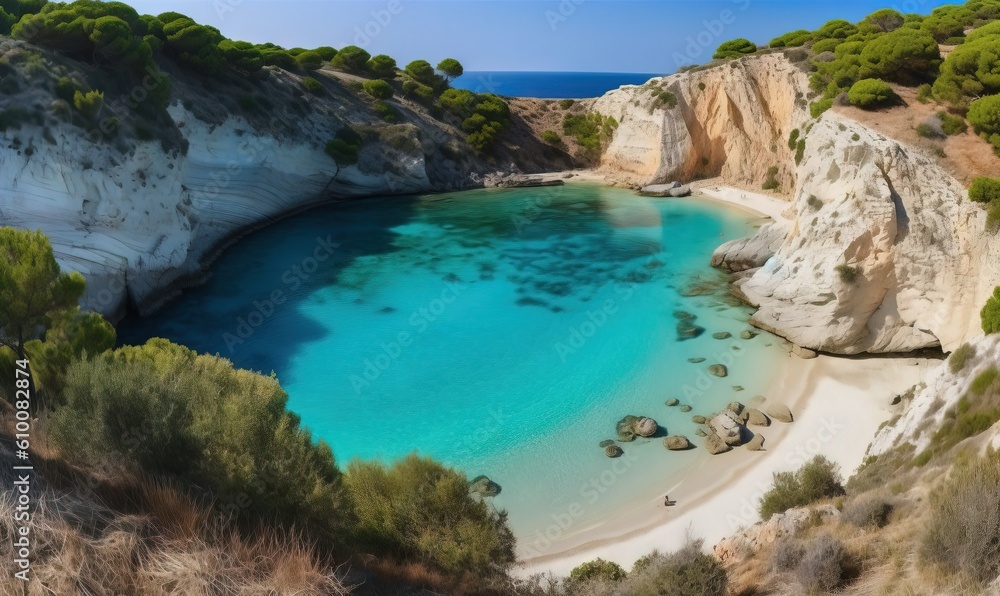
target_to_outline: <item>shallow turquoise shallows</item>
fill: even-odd
[[[550,545],[652,500],[678,484],[707,456],[703,449],[668,453],[660,437],[621,444],[626,455],[611,461],[598,444],[615,436],[615,422],[626,414],[652,416],[671,434],[684,434],[696,442],[691,414],[708,414],[733,399],[747,400],[762,391],[776,349],[766,336],[741,341],[748,312],[726,300],[725,277],[708,266],[712,250],[722,242],[753,232],[749,216],[695,199],[643,199],[627,191],[582,183],[551,188],[472,191],[441,195],[360,200],[302,213],[245,238],[215,263],[212,278],[149,319],[124,322],[119,333],[126,344],[157,336],[232,359],[237,366],[276,374],[306,426],[330,444],[342,464],[354,457],[396,459],[416,450],[463,469],[470,477],[484,473],[503,487],[493,504],[508,511],[523,555],[544,554]],[[676,311],[689,311],[707,331],[697,338],[678,341]],[[705,373],[710,363],[728,364],[730,377],[720,380]],[[695,409],[687,414],[663,404],[674,396]],[[726,331],[734,337],[720,341],[711,335]]]

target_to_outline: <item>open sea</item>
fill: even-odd
[[[641,85],[653,77],[664,76],[660,74],[628,73],[564,72],[468,71],[453,81],[452,86],[481,93],[493,93],[504,96],[555,99],[571,98],[575,99],[598,97],[609,91],[624,85]]]
[[[551,542],[608,522],[629,508],[647,506],[710,457],[702,448],[673,453],[664,449],[662,434],[684,434],[697,444],[692,414],[711,414],[736,397],[745,400],[761,392],[780,351],[765,336],[743,341],[749,310],[729,300],[725,275],[709,267],[710,254],[722,242],[752,233],[755,221],[744,213],[697,199],[641,198],[626,190],[573,182],[562,187],[478,190],[447,194],[357,200],[310,210],[251,234],[221,255],[207,284],[190,290],[152,317],[123,321],[118,334],[125,344],[162,336],[202,352],[219,353],[241,367],[276,374],[305,426],[330,444],[341,466],[354,457],[393,460],[415,451],[464,470],[470,478],[484,473],[503,487],[493,505],[507,510],[522,552],[544,553]],[[615,437],[615,422],[627,414],[654,417],[664,429],[660,436],[621,444],[625,456],[610,460],[598,443]],[[704,334],[681,341],[676,330],[681,310],[694,315]],[[720,380],[705,371],[713,363],[727,364],[730,376]],[[671,397],[695,408],[689,414],[663,403]],[[573,524],[550,530],[569,515]],[[731,332],[732,338],[714,339],[716,332]]]

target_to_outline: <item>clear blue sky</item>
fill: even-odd
[[[799,28],[812,29],[835,17],[855,22],[876,9],[890,7],[905,12],[929,13],[934,7],[949,3],[943,0],[844,0],[837,2],[801,0],[308,0],[131,0],[141,12],[156,14],[172,9],[220,29],[227,37],[255,42],[269,41],[288,47],[363,45],[369,52],[390,54],[401,64],[420,57],[435,63],[445,57],[456,57],[468,70],[513,70],[672,73],[679,64],[706,62],[719,42],[741,36],[762,44],[779,34]]]

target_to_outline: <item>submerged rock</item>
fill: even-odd
[[[610,440],[605,440],[600,442],[599,447],[604,448],[615,444],[617,443],[613,440],[608,439]]]
[[[654,435],[659,428],[658,423],[653,419],[646,417],[642,417],[633,425],[633,431],[636,435],[644,437],[650,437]]]
[[[695,431],[696,435],[700,437],[705,437],[709,434],[703,429],[700,428]]]
[[[692,313],[686,311],[680,310],[676,310],[672,313],[674,317],[679,320],[694,320],[698,317]]]
[[[484,475],[481,475],[474,478],[469,484],[469,492],[484,497],[493,497],[499,494],[502,489],[500,485],[494,482]]]
[[[696,338],[705,332],[705,329],[695,324],[689,319],[682,319],[677,323],[676,330],[678,338],[678,341],[682,341]]]
[[[750,330],[745,330],[740,333],[741,339],[748,340],[755,338],[759,334],[755,332]]]
[[[615,458],[620,457],[624,453],[622,449],[617,445],[608,445],[604,450],[607,457],[611,458]]]
[[[713,364],[708,368],[708,372],[713,375],[719,377],[724,377],[728,376],[728,370],[726,366],[719,364]]]
[[[679,400],[676,398],[671,398],[666,401],[665,404],[666,405],[670,407],[674,407],[678,405],[679,405]]]
[[[699,415],[696,415],[692,417],[692,421],[696,424],[706,424],[707,422],[707,418],[703,416]]]
[[[689,405],[684,405],[679,408],[681,412],[688,412],[692,411],[693,408]]]
[[[677,451],[691,449],[691,442],[684,436],[669,436],[664,439],[664,445],[668,450]]]
[[[696,357],[692,358],[689,358],[688,361],[689,362],[693,364],[698,364],[702,363],[706,361],[706,359],[702,357]]]
[[[728,339],[732,337],[732,334],[729,332],[718,332],[713,334],[713,338],[719,340],[723,340]]]

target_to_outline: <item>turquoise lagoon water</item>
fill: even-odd
[[[695,437],[691,416],[761,392],[776,352],[764,336],[747,342],[738,338],[749,312],[726,301],[723,275],[707,267],[712,250],[722,242],[754,231],[747,215],[694,199],[640,198],[625,190],[582,184],[554,188],[487,190],[428,196],[360,200],[308,211],[247,237],[217,260],[208,284],[189,291],[154,317],[124,322],[119,333],[126,344],[158,336],[231,359],[237,366],[276,374],[306,426],[330,444],[341,464],[353,457],[395,459],[417,450],[464,470],[470,477],[485,473],[504,488],[493,504],[508,511],[523,555],[543,554],[561,541],[664,494],[707,457],[703,449],[668,453],[659,437],[623,444],[626,456],[610,461],[597,443],[614,435],[615,422],[626,414],[653,416],[669,432]],[[693,312],[707,332],[694,340],[678,341],[674,311]],[[729,364],[730,377],[718,381],[704,372],[714,361]],[[689,415],[663,405],[672,396],[695,407]],[[720,342],[710,334],[729,330],[735,338]],[[709,359],[700,365],[687,362],[693,356]]]

